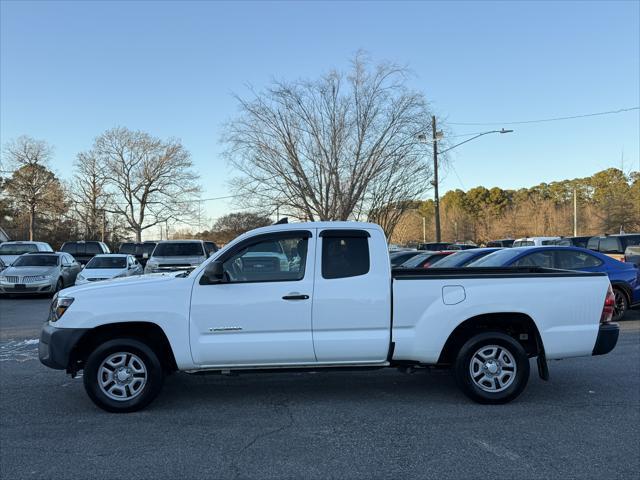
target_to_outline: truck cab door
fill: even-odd
[[[386,246],[384,235],[379,230],[353,229],[332,229],[320,231],[318,242],[318,254],[316,258],[316,277],[313,302],[313,335],[316,357],[319,363],[373,363],[384,362],[387,358],[390,346],[391,316],[391,274],[389,259],[373,257],[372,252],[383,251]]]
[[[315,239],[310,230],[292,230],[251,237],[230,248],[217,258],[223,265],[223,280],[219,283],[209,284],[202,275],[195,281],[192,294],[189,330],[192,357],[195,364],[202,366],[272,366],[292,364],[311,364],[315,362],[311,326],[311,311],[314,276]]]

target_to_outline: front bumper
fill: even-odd
[[[80,339],[89,329],[73,329],[57,328],[47,323],[42,328],[39,345],[39,358],[42,364],[51,368],[63,370],[68,368],[69,364],[69,359],[72,351]]]
[[[55,290],[55,282],[48,280],[39,282],[35,282],[24,284],[22,288],[16,288],[16,284],[5,282],[0,282],[0,293],[4,293],[9,294],[9,293],[22,294],[32,293],[34,294],[51,292]]]
[[[605,323],[600,325],[595,345],[593,350],[592,355],[603,355],[612,351],[616,346],[619,335],[619,325],[616,323]]]

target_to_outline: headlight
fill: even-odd
[[[61,318],[62,316],[73,302],[75,298],[69,297],[60,297],[56,294],[52,302],[50,310],[49,321],[54,322]]]
[[[37,276],[33,276],[33,281],[37,282],[40,281],[44,281],[50,278],[51,277],[43,275],[39,275]]]

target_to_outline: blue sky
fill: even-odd
[[[508,122],[605,111],[640,105],[640,2],[292,2],[55,2],[1,1],[0,86],[0,142],[25,134],[46,140],[55,146],[54,170],[63,177],[70,178],[75,154],[91,147],[94,137],[116,125],[145,130],[159,137],[179,137],[192,154],[207,197],[227,195],[227,181],[233,173],[219,155],[224,147],[219,143],[222,124],[238,111],[232,93],[247,94],[247,83],[259,89],[275,78],[316,77],[332,67],[346,68],[349,58],[359,49],[366,49],[374,59],[389,59],[412,68],[411,86],[423,91],[451,134],[458,135],[503,126],[462,126],[459,122]],[[566,121],[512,126],[517,131],[509,135],[489,135],[456,149],[450,156],[451,167],[445,169],[442,190],[480,185],[513,188],[586,175],[611,166],[620,166],[623,151],[625,170],[640,168],[640,116],[637,110],[619,114]],[[214,218],[234,208],[225,201],[207,203],[207,214]]]

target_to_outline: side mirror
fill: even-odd
[[[220,261],[213,261],[208,264],[205,268],[203,276],[209,284],[221,283],[223,281],[224,275],[223,263]]]

